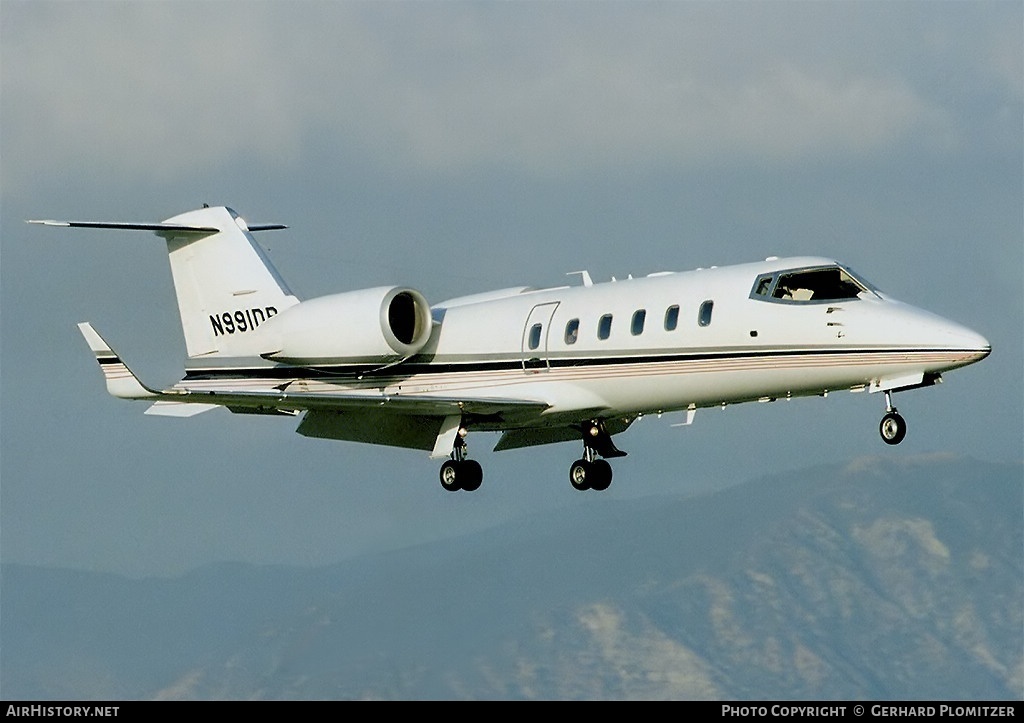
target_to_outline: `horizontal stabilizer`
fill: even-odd
[[[141,231],[149,231],[164,240],[167,249],[188,358],[217,356],[224,357],[256,356],[268,351],[267,342],[261,334],[249,333],[269,318],[300,302],[290,291],[250,232],[287,228],[280,224],[250,225],[230,208],[205,206],[158,222],[31,220],[27,223],[52,227]]]
[[[104,229],[153,231],[159,234],[183,234],[206,235],[217,233],[218,229],[213,227],[195,226],[164,223],[99,222],[60,221],[52,220],[28,220],[27,223],[59,227]]]
[[[187,235],[204,236],[218,233],[221,229],[211,226],[189,225],[170,223],[100,222],[44,220],[28,220],[27,223],[41,225],[70,228],[83,228],[151,231],[163,236],[172,236]],[[264,224],[260,225],[246,226],[246,230],[253,232],[257,231],[286,229],[287,226],[279,224]]]
[[[159,397],[159,393],[143,385],[133,373],[87,321],[78,325],[81,332],[95,355],[105,379],[108,392],[113,396],[125,399],[151,399]]]

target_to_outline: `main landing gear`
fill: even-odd
[[[626,457],[626,453],[616,448],[603,422],[599,420],[594,420],[579,426],[584,445],[583,456],[570,466],[569,479],[574,489],[604,491],[610,486],[613,474],[611,466],[605,458]],[[442,487],[447,491],[475,491],[481,486],[483,475],[482,467],[478,462],[467,458],[466,427],[460,426],[456,434],[450,458],[441,465],[439,476]]]
[[[599,457],[624,457],[626,453],[616,448],[602,421],[592,421],[582,427],[584,448],[583,457],[577,460],[570,466],[569,479],[574,489],[581,491],[590,489],[600,491],[606,490],[611,484],[613,473],[608,461]]]
[[[884,442],[890,445],[897,445],[905,438],[907,430],[907,423],[892,404],[890,391],[885,391],[886,409],[886,413],[880,422],[879,431]]]
[[[459,429],[450,459],[442,464],[439,475],[441,484],[445,490],[453,492],[461,490],[468,491],[476,491],[482,483],[483,471],[479,462],[466,458],[467,450],[465,439],[465,427]]]

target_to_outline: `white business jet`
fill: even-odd
[[[495,451],[573,440],[582,443],[582,457],[570,465],[569,480],[576,489],[606,490],[613,476],[607,459],[624,456],[612,439],[643,415],[681,412],[681,424],[689,424],[698,408],[817,395],[841,390],[883,392],[886,410],[879,428],[884,443],[899,444],[908,428],[892,403],[892,393],[932,385],[947,371],[979,361],[991,352],[989,341],[969,329],[891,298],[848,268],[828,258],[770,258],[762,262],[596,283],[583,271],[580,285],[543,289],[516,287],[454,299],[430,307],[422,293],[408,287],[376,287],[300,301],[287,287],[253,237],[254,232],[284,228],[278,225],[249,226],[229,207],[206,207],[157,223],[29,221],[53,226],[148,230],[166,240],[188,356],[185,378],[167,390],[144,386],[88,322],[79,325],[104,374],[108,391],[116,397],[151,401],[147,414],[187,417],[221,406],[242,414],[303,415],[296,431],[306,436],[422,449],[441,459],[440,481],[445,490],[476,490],[482,482],[482,467],[467,455],[467,434],[479,431],[501,431]]]

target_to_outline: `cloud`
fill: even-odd
[[[650,164],[675,165],[743,160],[793,162],[813,157],[887,152],[908,139],[942,148],[957,144],[957,120],[950,107],[915,81],[905,58],[881,63],[897,51],[883,31],[887,15],[877,7],[844,28],[855,37],[883,44],[885,52],[870,52],[852,42],[833,50],[819,39],[836,33],[835,15],[782,5],[629,4],[177,3],[41,3],[5,3],[3,30],[4,182],[16,185],[33,174],[88,171],[136,179],[185,177],[245,156],[275,167],[325,155],[372,157],[381,166],[433,173],[458,172],[480,165],[509,167],[540,175]],[[1006,75],[1007,52],[987,51],[993,76]]]
[[[193,173],[237,153],[257,153],[270,162],[279,162],[294,153],[304,119],[286,94],[288,66],[279,65],[279,57],[261,51],[272,30],[269,20],[253,16],[243,24],[233,23],[228,5],[86,3],[53,5],[43,2],[41,11],[25,6],[4,13],[4,113],[6,158],[48,172],[67,167],[87,167],[137,178]]]

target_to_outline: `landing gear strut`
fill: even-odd
[[[477,461],[466,458],[467,450],[464,428],[460,428],[451,454],[451,458],[442,464],[439,475],[441,484],[445,490],[453,492],[461,490],[468,491],[476,491],[482,483],[483,473],[482,467]]]
[[[907,430],[907,423],[892,404],[890,391],[885,391],[886,407],[886,413],[880,422],[879,431],[884,442],[890,445],[897,445],[905,438]]]
[[[582,427],[584,448],[583,457],[572,464],[569,471],[569,479],[574,489],[581,491],[589,489],[600,491],[606,490],[610,486],[613,474],[610,464],[598,456],[609,457],[618,457],[627,454],[616,448],[604,426],[600,421],[594,421]]]

